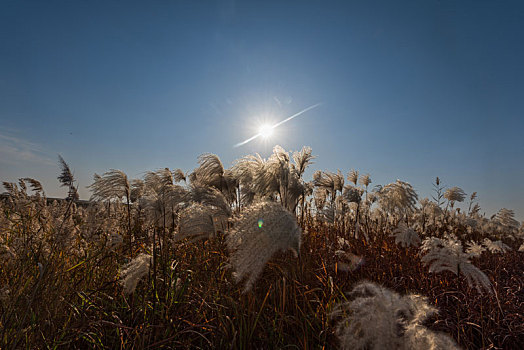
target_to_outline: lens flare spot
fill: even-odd
[[[258,228],[262,228],[263,224],[263,219],[259,219],[258,222]]]

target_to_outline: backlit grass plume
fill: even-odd
[[[378,201],[381,208],[387,212],[394,214],[406,215],[406,214],[415,210],[415,204],[417,203],[418,197],[412,186],[409,183],[398,180],[395,182],[384,186],[378,191],[379,197]]]
[[[504,253],[511,250],[511,248],[500,240],[496,241],[492,241],[488,238],[485,238],[483,241],[484,246],[492,253]]]
[[[470,241],[467,245],[467,247],[466,252],[472,257],[479,257],[486,249],[480,244],[474,241]]]
[[[79,195],[75,186],[75,179],[73,173],[68,165],[62,157],[62,156],[58,155],[61,172],[60,176],[57,177],[62,187],[68,187],[68,199],[73,200],[79,200]]]
[[[470,286],[475,286],[481,294],[482,289],[492,293],[492,286],[490,280],[484,273],[470,262],[470,258],[476,256],[476,253],[464,253],[462,244],[455,236],[447,236],[446,240],[434,237],[428,238],[424,241],[421,247],[421,251],[426,254],[421,258],[422,262],[429,266],[429,272],[440,272],[446,270],[452,271],[458,277],[461,273],[466,277],[467,281]]]
[[[371,282],[361,282],[356,285],[348,296],[349,301],[338,305],[330,317],[339,319],[336,330],[341,349],[367,349],[371,350],[388,349],[443,349],[459,349],[451,338],[444,334],[432,332],[421,324],[428,318],[436,313],[436,309],[428,304],[426,298],[419,295],[413,295],[401,296],[393,291]]]
[[[444,194],[444,199],[445,197],[448,201],[447,207],[450,206],[453,208],[455,202],[463,202],[466,196],[466,194],[461,188],[457,187],[453,187],[448,189],[447,189]]]
[[[245,278],[244,292],[249,291],[260,274],[268,260],[278,251],[285,251],[290,249],[298,255],[301,239],[301,231],[297,224],[295,217],[278,203],[270,202],[261,202],[248,207],[234,220],[232,228],[227,238],[227,246],[230,253],[230,262],[235,272],[234,276],[237,283]]]
[[[309,147],[304,146],[302,150],[298,152],[299,151],[293,153],[292,157],[294,161],[294,165],[296,169],[300,176],[302,176],[308,166],[308,165],[312,164],[312,160],[316,157],[312,155],[312,149]]]
[[[216,233],[214,222],[213,212],[210,207],[197,203],[193,203],[192,205],[182,210],[179,214],[179,233],[175,236],[175,240],[179,241],[189,237],[191,242],[212,237]]]
[[[242,206],[251,204],[254,200],[279,200],[283,207],[292,212],[294,212],[300,200],[307,196],[308,191],[308,187],[302,179],[303,172],[311,162],[312,157],[310,148],[304,148],[302,151],[293,153],[293,159],[295,163],[291,163],[289,153],[277,144],[273,149],[272,155],[266,160],[262,158],[259,154],[246,156],[236,162],[235,166],[231,169],[240,182],[241,198]]]
[[[405,222],[401,221],[393,232],[393,236],[395,236],[395,243],[403,246],[404,247],[414,246],[417,247],[421,244],[421,240],[417,232],[411,228],[407,226]]]
[[[126,204],[127,212],[128,233],[129,245],[129,250],[132,251],[132,243],[133,239],[131,229],[131,208],[130,204],[131,200],[131,187],[127,175],[122,171],[114,169],[112,169],[101,176],[95,174],[93,183],[89,187],[93,192],[91,199],[105,201],[109,201],[113,199],[119,200],[124,199]]]
[[[507,208],[502,208],[496,213],[495,220],[505,227],[512,229],[517,229],[519,225],[519,222],[513,218],[515,215],[513,210],[505,209]]]
[[[232,171],[224,169],[223,165],[218,156],[214,154],[206,153],[198,157],[199,167],[194,170],[194,172],[189,175],[190,182],[195,186],[200,187],[212,187],[220,191],[224,196],[229,204],[231,205],[237,201],[237,195],[238,179]],[[179,174],[176,178],[180,178]]]
[[[331,198],[331,202],[334,203],[338,191],[342,192],[344,185],[344,178],[339,169],[336,173],[325,171],[316,171],[313,175],[313,182],[314,186],[318,187],[323,188],[329,193]]]
[[[142,278],[148,274],[152,257],[148,254],[142,253],[136,257],[123,267],[120,273],[121,278],[120,283],[123,287],[124,293],[128,294],[132,294],[136,288],[137,284]]]

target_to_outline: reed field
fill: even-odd
[[[12,349],[343,349],[522,349],[524,345],[524,225],[515,220],[513,211],[503,208],[490,218],[482,215],[475,194],[467,194],[459,187],[446,187],[435,177],[432,198],[419,198],[411,184],[400,180],[389,184],[374,184],[371,175],[352,170],[346,172],[315,171],[309,180],[304,174],[315,160],[310,147],[291,153],[276,145],[267,160],[257,154],[244,156],[227,169],[215,154],[200,155],[198,167],[190,172],[165,168],[150,171],[141,179],[132,179],[117,169],[93,177],[90,200],[79,201],[72,163],[59,158],[58,180],[64,188],[64,199],[49,199],[37,178],[21,178],[18,183],[3,183],[5,192],[0,203],[0,349]]]

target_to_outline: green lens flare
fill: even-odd
[[[262,228],[263,224],[263,220],[261,219],[259,219],[258,222],[258,227],[261,228]]]

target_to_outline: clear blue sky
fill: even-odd
[[[198,155],[207,152],[219,155],[227,167],[244,154],[259,152],[266,157],[275,143],[293,151],[309,144],[317,158],[310,170],[341,170],[346,174],[351,168],[370,173],[374,184],[385,184],[400,179],[412,183],[421,197],[431,195],[431,184],[438,175],[447,185],[461,187],[469,194],[477,190],[483,211],[490,215],[503,207],[515,210],[518,219],[524,220],[524,25],[524,5],[518,1],[345,1],[28,1],[1,0],[0,4],[0,179],[10,181],[29,176],[42,180],[49,195],[65,195],[67,190],[57,188],[58,152],[70,163],[80,181],[80,195],[86,199],[93,174],[116,168],[135,178],[160,167],[195,169]],[[234,149],[233,145],[255,134],[260,119],[279,121],[317,102],[322,105],[280,126],[267,144],[257,140]]]

